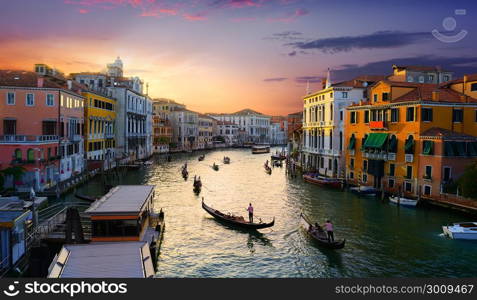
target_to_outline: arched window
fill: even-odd
[[[27,160],[30,161],[34,161],[35,159],[34,154],[34,150],[30,148],[30,149],[27,150]]]
[[[390,139],[389,140],[388,148],[388,152],[393,153],[397,153],[397,139],[395,135],[392,135]]]
[[[17,148],[14,153],[15,159],[18,160],[22,160],[22,153],[21,149]]]
[[[415,144],[414,139],[412,135],[410,135],[407,139],[405,143],[405,153],[408,154],[413,154],[414,152],[414,146]]]

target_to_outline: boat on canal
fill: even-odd
[[[402,206],[409,207],[414,207],[417,205],[418,201],[418,200],[406,198],[404,197],[395,196],[391,196],[389,197],[390,203]]]
[[[219,171],[219,166],[217,164],[213,163],[212,168],[214,171]]]
[[[199,194],[200,194],[202,186],[202,183],[200,177],[198,178],[197,179],[195,175],[194,177],[193,190],[194,193],[198,195]]]
[[[316,228],[310,220],[302,212],[300,215],[300,226],[306,233],[309,236],[321,246],[332,249],[340,249],[344,248],[345,244],[345,239],[336,240],[333,242],[328,241],[327,233],[320,227]]]
[[[337,188],[338,189],[342,187],[342,180],[337,178],[332,178],[321,176],[316,174],[308,173],[309,174],[304,174],[303,177],[304,181],[310,183],[321,186],[333,188]]]
[[[368,186],[359,186],[355,187],[352,187],[349,189],[351,192],[361,196],[374,197],[375,197],[378,191],[374,187]]]
[[[79,199],[90,202],[95,202],[98,198],[90,196],[83,195],[78,193],[77,194],[76,192],[74,196]]]
[[[226,164],[230,164],[230,158],[228,157],[224,157],[223,159],[223,163]]]
[[[263,154],[270,153],[270,146],[268,145],[255,145],[253,146],[252,147],[252,154]]]
[[[266,228],[274,226],[275,218],[269,223],[263,223],[259,217],[260,223],[251,223],[245,220],[244,216],[236,216],[232,214],[225,214],[213,208],[206,205],[202,197],[202,208],[217,220],[221,222],[239,227],[247,229],[254,230]]]
[[[272,174],[272,168],[269,166],[268,165],[266,162],[264,165],[265,172],[270,175]]]
[[[477,222],[462,222],[460,223],[453,223],[452,225],[442,226],[444,235],[452,239],[476,240],[477,240]]]
[[[84,213],[91,221],[91,242],[84,244],[66,244],[55,257],[49,268],[48,278],[124,278],[128,277],[153,278],[157,270],[157,263],[165,229],[164,216],[162,209],[156,214],[153,209],[153,200],[155,196],[155,186],[149,185],[120,185],[112,189],[105,195],[93,203]]]
[[[203,161],[205,159],[205,155],[202,155],[198,157],[198,161]]]

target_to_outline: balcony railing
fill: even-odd
[[[396,159],[396,153],[388,153],[387,158],[389,161],[395,161]]]
[[[1,135],[0,138],[0,143],[37,143],[54,142],[58,142],[59,139],[57,135]]]
[[[370,129],[373,130],[382,130],[386,128],[386,124],[385,121],[370,121],[369,124]]]
[[[412,163],[413,161],[413,154],[405,154],[405,162],[408,163]]]

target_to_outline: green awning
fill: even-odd
[[[455,156],[454,145],[453,147],[453,142],[446,142],[444,143],[445,151],[445,156]]]
[[[455,143],[455,147],[457,154],[457,156],[465,156],[466,154],[465,142],[455,142],[454,145]]]
[[[389,151],[393,153],[396,153],[397,151],[397,140],[396,136],[393,135],[391,139],[390,138],[389,147]]]
[[[423,144],[423,154],[426,155],[431,155],[433,154],[433,150],[434,142],[432,141],[424,141]]]
[[[468,145],[468,152],[469,156],[477,156],[477,142],[470,142]]]
[[[348,150],[353,150],[355,147],[355,142],[356,140],[354,136],[355,135],[351,136],[348,147]]]
[[[407,139],[405,145],[405,151],[411,151],[413,149],[414,143],[414,139]]]
[[[382,149],[387,139],[388,135],[387,133],[370,133],[367,138],[364,144],[364,148],[367,149],[371,148],[372,149]]]

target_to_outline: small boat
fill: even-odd
[[[200,179],[200,176],[198,180],[194,175],[194,177],[193,190],[195,194],[199,195],[201,191],[202,183]]]
[[[303,229],[307,234],[309,236],[320,245],[332,249],[340,249],[344,248],[345,244],[345,239],[337,240],[330,242],[325,231],[320,227],[316,230],[315,227],[309,219],[302,213],[300,215],[300,224]]]
[[[322,176],[310,174],[304,174],[303,177],[304,181],[314,184],[327,187],[336,188],[341,188],[342,186],[342,182],[340,179],[336,178],[330,178]]]
[[[359,186],[357,187],[351,187],[350,190],[353,193],[363,196],[375,197],[377,193],[377,189],[373,188],[375,187],[367,186]]]
[[[182,169],[181,174],[182,172],[182,177],[185,179],[187,179],[188,175],[188,172],[187,167],[184,166]]]
[[[205,159],[205,155],[202,155],[198,157],[198,161],[203,161]]]
[[[267,165],[269,164],[264,164],[265,172],[270,175],[272,174],[272,169]]]
[[[281,160],[272,160],[272,165],[275,167],[283,167],[283,164]]]
[[[212,167],[214,169],[212,170],[219,171],[219,166],[214,163]]]
[[[146,167],[147,166],[153,165],[153,162],[151,161],[146,161],[143,163]]]
[[[76,198],[90,202],[94,202],[99,198],[89,196],[83,195],[76,193],[75,196]]]
[[[230,164],[230,158],[228,157],[224,157],[223,162],[225,164]]]
[[[417,205],[418,201],[416,200],[402,197],[394,196],[390,196],[389,199],[391,203],[403,206],[410,207],[414,207]]]
[[[235,216],[231,214],[225,214],[217,210],[210,207],[205,204],[204,199],[202,199],[202,208],[208,213],[216,219],[222,222],[244,228],[253,230],[266,228],[274,226],[275,218],[269,223],[263,223],[260,218],[260,223],[251,223],[245,220],[243,216]]]
[[[460,223],[453,223],[452,225],[442,226],[444,235],[452,239],[476,240],[477,240],[477,222],[462,222]]]
[[[286,159],[286,156],[283,154],[274,154],[276,155],[271,155],[271,160],[276,160],[281,161]]]
[[[264,145],[255,145],[253,146],[252,147],[252,154],[261,154],[270,153],[270,146]]]

